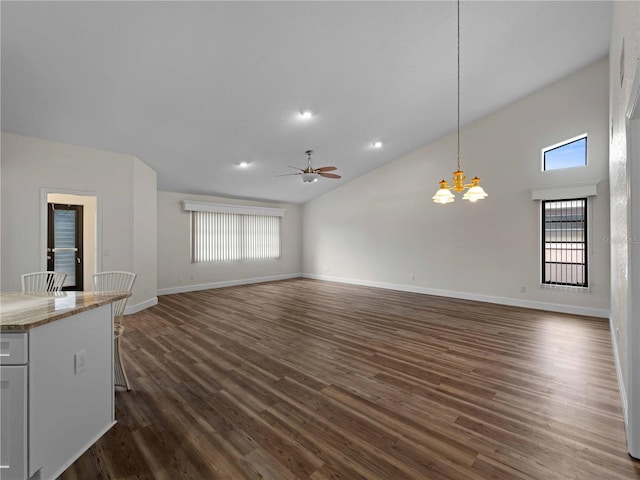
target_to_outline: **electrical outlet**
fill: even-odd
[[[74,354],[74,372],[76,375],[83,371],[85,369],[86,357],[86,350],[84,349]]]
[[[526,293],[526,286],[521,286],[520,288],[520,292],[522,293]]]

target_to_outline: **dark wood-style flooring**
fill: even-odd
[[[627,456],[623,419],[607,320],[303,279],[294,280],[162,296],[157,306],[128,317],[122,348],[133,391],[116,393],[117,424],[62,475],[61,479],[224,479],[315,480],[490,479],[591,480],[640,479],[640,463]]]

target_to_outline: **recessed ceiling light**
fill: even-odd
[[[373,147],[377,149],[382,147],[383,145],[381,141],[376,141],[373,144],[372,143]]]
[[[239,164],[240,169],[241,168],[247,168],[249,165],[249,163],[244,161]]]
[[[308,120],[312,118],[312,112],[308,110],[304,111],[301,111],[299,115],[302,120]]]

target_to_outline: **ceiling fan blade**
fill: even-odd
[[[327,172],[337,170],[337,167],[333,166],[327,166],[325,167],[321,167],[314,170],[317,172]]]
[[[298,167],[290,166],[288,167],[291,168],[302,171],[304,171],[304,169]]]
[[[339,175],[330,173],[326,173],[318,172],[318,175],[322,176],[322,177],[335,179],[339,179],[342,177]]]
[[[285,174],[275,175],[276,177],[285,176],[296,175],[300,175],[303,173],[301,172],[299,173],[295,173]]]

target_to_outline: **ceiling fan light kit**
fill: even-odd
[[[444,204],[454,202],[455,196],[450,190],[460,193],[467,190],[463,197],[464,200],[468,200],[474,202],[485,198],[487,194],[479,184],[481,179],[475,176],[469,184],[465,184],[466,177],[460,167],[460,1],[457,1],[457,165],[457,169],[452,176],[452,185],[449,185],[444,179],[439,182],[440,187],[436,193],[432,198],[435,203]]]
[[[327,166],[318,168],[314,168],[311,163],[311,156],[314,150],[304,151],[308,158],[308,163],[307,167],[303,169],[298,167],[290,167],[301,171],[299,173],[280,175],[277,176],[296,175],[301,175],[303,183],[311,183],[317,181],[319,177],[335,179],[340,179],[342,176],[332,173],[327,173],[337,170],[337,167],[333,166]]]
[[[302,175],[302,181],[306,183],[314,182],[318,180],[318,176],[316,173],[312,172],[303,172]]]

